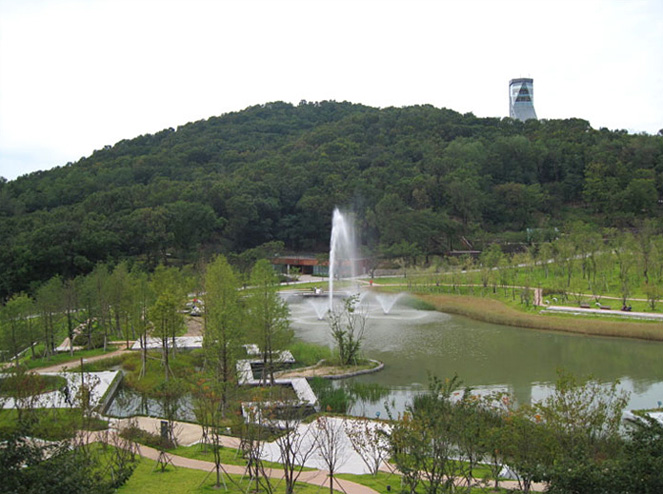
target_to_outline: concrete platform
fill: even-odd
[[[67,381],[66,389],[58,390],[31,397],[18,405],[20,406],[29,406],[32,408],[70,408],[77,407],[78,403],[76,397],[80,389],[81,383],[81,372],[63,372],[61,373],[44,373],[40,375],[54,375],[64,377]],[[87,372],[83,373],[83,382],[91,387],[90,405],[94,407],[99,405],[103,405],[102,398],[106,398],[107,394],[113,385],[116,379],[119,379],[120,371],[106,371],[102,372]],[[7,398],[2,407],[6,409],[15,408],[17,402],[12,398]]]

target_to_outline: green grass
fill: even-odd
[[[23,410],[22,415],[25,422],[26,418],[31,424],[32,428],[29,435],[50,440],[60,440],[70,437],[72,433],[82,427],[82,417],[80,409],[35,409],[31,410]],[[17,430],[18,425],[18,411],[15,409],[0,410],[0,431],[7,433]],[[103,430],[107,428],[108,424],[105,420],[97,419],[86,419],[86,424],[90,430]]]
[[[197,444],[187,447],[181,446],[167,451],[171,454],[188,458],[212,462],[214,461],[214,456],[211,447],[206,447],[202,444]],[[232,448],[224,447],[219,450],[222,464],[246,466],[247,462],[242,456],[242,454],[239,450]],[[282,464],[275,462],[266,462],[264,464],[266,468],[282,469]],[[304,470],[314,470],[309,468],[304,468]]]
[[[663,341],[663,329],[659,324],[618,320],[612,320],[584,317],[580,318],[572,316],[566,317],[548,315],[544,317],[534,310],[527,312],[521,311],[509,306],[502,302],[494,299],[457,295],[418,293],[419,297],[440,311],[462,315],[474,319],[496,324],[533,329],[569,332],[588,335],[615,337],[623,337],[657,341]]]
[[[322,346],[304,342],[298,341],[293,343],[288,347],[296,361],[295,367],[305,367],[314,365],[321,360],[331,360],[333,356],[332,350],[326,346]]]
[[[396,493],[402,492],[408,488],[406,487],[401,488],[401,477],[397,474],[379,471],[376,476],[369,474],[364,475],[338,474],[335,476],[341,479],[349,480],[368,487],[378,492],[383,493],[391,492]],[[488,492],[483,488],[477,487],[471,489],[471,493],[481,493]],[[420,484],[415,492],[418,494],[426,493],[425,486]],[[484,478],[479,474],[481,466],[475,470],[475,478],[480,479]],[[506,489],[500,488],[499,492],[507,492]],[[496,492],[491,487],[490,492]]]
[[[63,376],[41,375],[33,373],[26,373],[18,376],[12,374],[0,379],[0,396],[20,397],[22,395],[37,395],[61,389],[67,385],[67,381]]]
[[[166,382],[164,369],[162,365],[162,352],[148,352],[146,376],[140,377],[141,363],[141,351],[125,355],[122,361],[122,368],[126,371],[125,380],[125,385],[134,390],[152,397],[158,396],[164,387]],[[203,354],[201,350],[180,350],[174,355],[170,354],[169,366],[173,376],[178,379],[185,380],[195,377],[197,368],[202,365]]]
[[[118,494],[131,494],[135,493],[148,494],[170,494],[220,492],[214,487],[215,477],[214,472],[209,473],[204,471],[168,466],[166,471],[162,473],[155,462],[143,458],[126,484],[117,490]],[[224,478],[228,488],[228,492],[232,494],[246,494],[249,490],[253,491],[248,479],[235,475]],[[320,492],[327,492],[326,488],[299,482],[294,489],[297,494],[320,494]],[[273,478],[274,492],[284,492],[284,483]]]

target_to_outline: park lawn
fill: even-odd
[[[203,444],[197,444],[189,446],[180,446],[176,448],[168,450],[169,453],[175,455],[198,460],[213,462],[214,456],[210,446],[205,452]],[[224,447],[219,450],[222,464],[246,466],[247,462],[242,456],[240,451],[233,448]],[[282,463],[265,461],[263,465],[267,468],[282,469]],[[313,470],[312,468],[304,467],[303,471]]]
[[[31,435],[44,439],[51,440],[61,440],[71,437],[72,433],[80,428],[83,420],[80,409],[34,409],[30,410],[23,410],[22,413],[34,419],[32,426]],[[5,409],[0,411],[0,431],[4,433],[9,433],[16,430],[18,423],[18,413],[16,409]],[[108,422],[104,420],[96,418],[87,418],[86,422],[90,430],[105,430],[108,426]]]
[[[67,380],[63,377],[50,375],[41,375],[34,373],[27,373],[17,376],[8,372],[7,377],[0,378],[0,396],[19,398],[29,390],[29,394],[35,396],[64,388],[67,384]]]
[[[220,492],[214,487],[215,473],[202,471],[179,467],[168,466],[165,472],[161,472],[157,467],[156,462],[142,458],[127,483],[115,491],[119,494],[139,493],[144,494],[170,494],[191,493]],[[226,476],[224,476],[228,490],[223,492],[245,494],[250,490],[254,492],[247,479],[232,474],[231,480]],[[294,491],[298,494],[319,494],[321,487],[303,483],[297,483]],[[282,492],[284,488],[283,481],[275,488],[275,492]],[[280,481],[275,479],[274,486]]]
[[[408,487],[401,485],[401,477],[397,474],[380,471],[377,475],[365,474],[366,475],[338,474],[334,476],[338,478],[351,481],[363,485],[381,493],[393,492],[397,493]],[[499,491],[494,491],[492,488],[493,481],[488,482],[488,489],[483,487],[471,488],[472,493],[498,492],[507,493],[506,489],[500,488]],[[475,469],[475,478],[480,479],[484,478],[479,473],[484,471],[489,472],[486,467],[479,467]],[[416,490],[417,494],[425,494],[425,486],[420,483]]]

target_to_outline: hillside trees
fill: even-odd
[[[120,142],[66,166],[21,177],[2,184],[0,212],[0,297],[23,291],[31,293],[39,285],[57,274],[67,279],[91,272],[99,262],[114,264],[128,257],[153,269],[160,263],[195,261],[197,256],[220,252],[227,256],[279,239],[289,249],[320,251],[327,245],[331,212],[336,205],[356,209],[358,224],[368,224],[363,243],[386,252],[405,241],[416,246],[423,255],[440,253],[459,245],[461,235],[475,243],[487,231],[492,235],[545,225],[559,226],[573,216],[598,226],[633,227],[641,218],[660,216],[658,200],[662,195],[663,138],[592,129],[588,122],[578,119],[523,122],[475,117],[429,106],[376,109],[348,103],[324,102],[293,105],[275,102]]]

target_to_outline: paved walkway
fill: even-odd
[[[659,313],[638,312],[592,308],[583,308],[567,306],[547,306],[544,311],[547,312],[551,312],[566,313],[576,315],[598,315],[637,319],[650,320],[663,320],[663,314]]]
[[[175,455],[167,454],[168,461],[176,467],[188,468],[202,471],[211,472],[215,470],[215,464],[211,462],[187,458]],[[378,492],[366,486],[344,479],[339,479],[334,477],[334,486],[336,490],[340,490],[348,494],[378,494]],[[323,487],[329,487],[329,482],[328,472],[320,470],[303,471],[297,481]],[[150,459],[154,461],[158,461],[160,454],[159,450],[143,445],[139,445],[138,452],[141,456]],[[223,464],[222,469],[226,474],[241,475],[247,474],[246,467],[238,465],[231,465]],[[284,471],[280,469],[266,469],[266,473],[270,478],[278,480],[283,479],[284,475]],[[101,441],[105,438],[100,434],[91,434],[87,440],[91,442]],[[239,443],[238,438],[224,438],[224,440],[234,440]],[[229,441],[228,445],[232,444],[233,441]]]
[[[74,358],[73,360],[63,363],[47,367],[39,368],[35,369],[35,372],[42,373],[57,373],[70,370],[80,365],[80,358]],[[135,353],[125,349],[123,344],[122,348],[111,352],[91,357],[84,357],[83,359],[84,363],[88,363],[96,361],[110,358],[127,353]]]
[[[202,436],[202,430],[200,425],[175,421],[174,426],[179,445],[189,446],[199,442]],[[169,454],[168,457],[174,466],[212,472],[215,467],[214,463],[206,461],[191,459]],[[337,490],[341,490],[348,494],[376,494],[377,491],[358,483],[347,480],[334,478],[334,485]],[[321,469],[302,472],[298,481],[315,485],[329,487],[328,472]],[[161,419],[148,417],[134,417],[134,421],[138,427],[149,432],[159,433]],[[157,462],[160,452],[155,449],[140,444],[139,449],[140,455]],[[222,435],[221,443],[224,447],[239,449],[240,445],[240,438]],[[247,469],[243,466],[223,464],[223,469],[227,474],[245,475]],[[514,490],[518,489],[518,482],[513,480],[501,480],[500,487]],[[266,469],[269,478],[283,479],[283,469]],[[530,489],[535,492],[541,492],[545,491],[545,485],[540,483],[534,483]],[[116,427],[120,428],[128,423],[130,419],[116,419],[114,423]],[[395,467],[383,464],[379,470],[391,473],[395,473]],[[270,460],[278,462],[278,459],[270,458]]]

